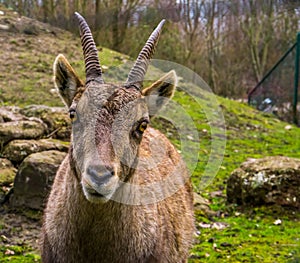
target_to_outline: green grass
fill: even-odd
[[[299,230],[300,226],[299,217],[288,217],[282,214],[274,213],[270,215],[271,208],[260,207],[244,213],[236,212],[231,214],[220,220],[229,226],[222,230],[199,228],[200,234],[197,238],[197,243],[193,249],[192,253],[192,257],[189,262],[211,262],[289,262],[299,262],[300,257],[299,236]],[[283,222],[279,225],[274,224],[277,217]]]
[[[35,251],[34,253],[30,247],[18,246],[0,246],[0,262],[2,263],[6,262],[19,263],[26,263],[41,262],[40,257]]]

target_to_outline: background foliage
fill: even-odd
[[[84,15],[90,24],[97,43],[134,57],[155,25],[163,18],[169,20],[163,32],[163,36],[159,45],[165,47],[158,49],[156,56],[162,59],[170,60],[186,66],[198,73],[210,86],[214,92],[220,95],[233,98],[245,98],[246,94],[261,78],[266,72],[295,41],[296,34],[299,28],[299,0],[274,0],[236,0],[232,1],[210,0],[116,0],[96,0],[92,1],[82,0],[0,0],[3,4],[16,10],[23,15],[28,16],[77,33],[77,25],[74,20],[73,13],[77,11]]]

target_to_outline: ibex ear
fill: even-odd
[[[174,70],[172,70],[150,86],[142,91],[142,95],[146,98],[149,110],[149,114],[152,118],[163,106],[167,104],[169,100],[173,97],[176,88],[177,82],[177,76]]]
[[[77,89],[84,86],[83,82],[81,81],[77,75],[74,70],[65,57],[61,54],[57,56],[53,66],[54,76],[54,81],[55,85],[58,90],[61,97],[64,103],[65,103],[69,108],[71,104],[75,95],[76,95]]]

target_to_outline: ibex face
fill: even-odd
[[[76,13],[80,26],[80,31],[86,70],[86,81],[84,85],[64,56],[60,54],[56,59],[54,65],[55,84],[63,100],[68,107],[72,124],[72,156],[75,168],[86,198],[92,202],[99,203],[108,201],[122,185],[122,183],[130,180],[138,161],[139,147],[151,117],[160,109],[173,94],[175,89],[177,78],[174,70],[168,73],[149,87],[142,91],[142,83],[151,57],[154,51],[164,21],[161,22],[151,35],[139,55],[135,64],[129,74],[126,83],[122,85],[107,84],[103,81],[101,68],[98,58],[98,53],[90,30],[83,17]]]

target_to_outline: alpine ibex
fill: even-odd
[[[54,81],[61,97],[68,108],[72,124],[72,133],[70,150],[58,171],[50,194],[45,212],[41,241],[42,260],[46,263],[55,263],[126,262],[130,263],[141,262],[186,262],[192,243],[194,230],[193,197],[191,184],[186,167],[176,150],[166,137],[158,131],[148,126],[151,118],[173,95],[177,79],[175,72],[171,71],[146,89],[142,89],[143,80],[163,25],[164,21],[160,23],[150,36],[140,53],[128,76],[126,83],[119,85],[104,83],[97,49],[88,25],[81,15],[74,13],[78,20],[85,63],[86,75],[85,85],[79,78],[64,56],[59,54],[54,63]]]

